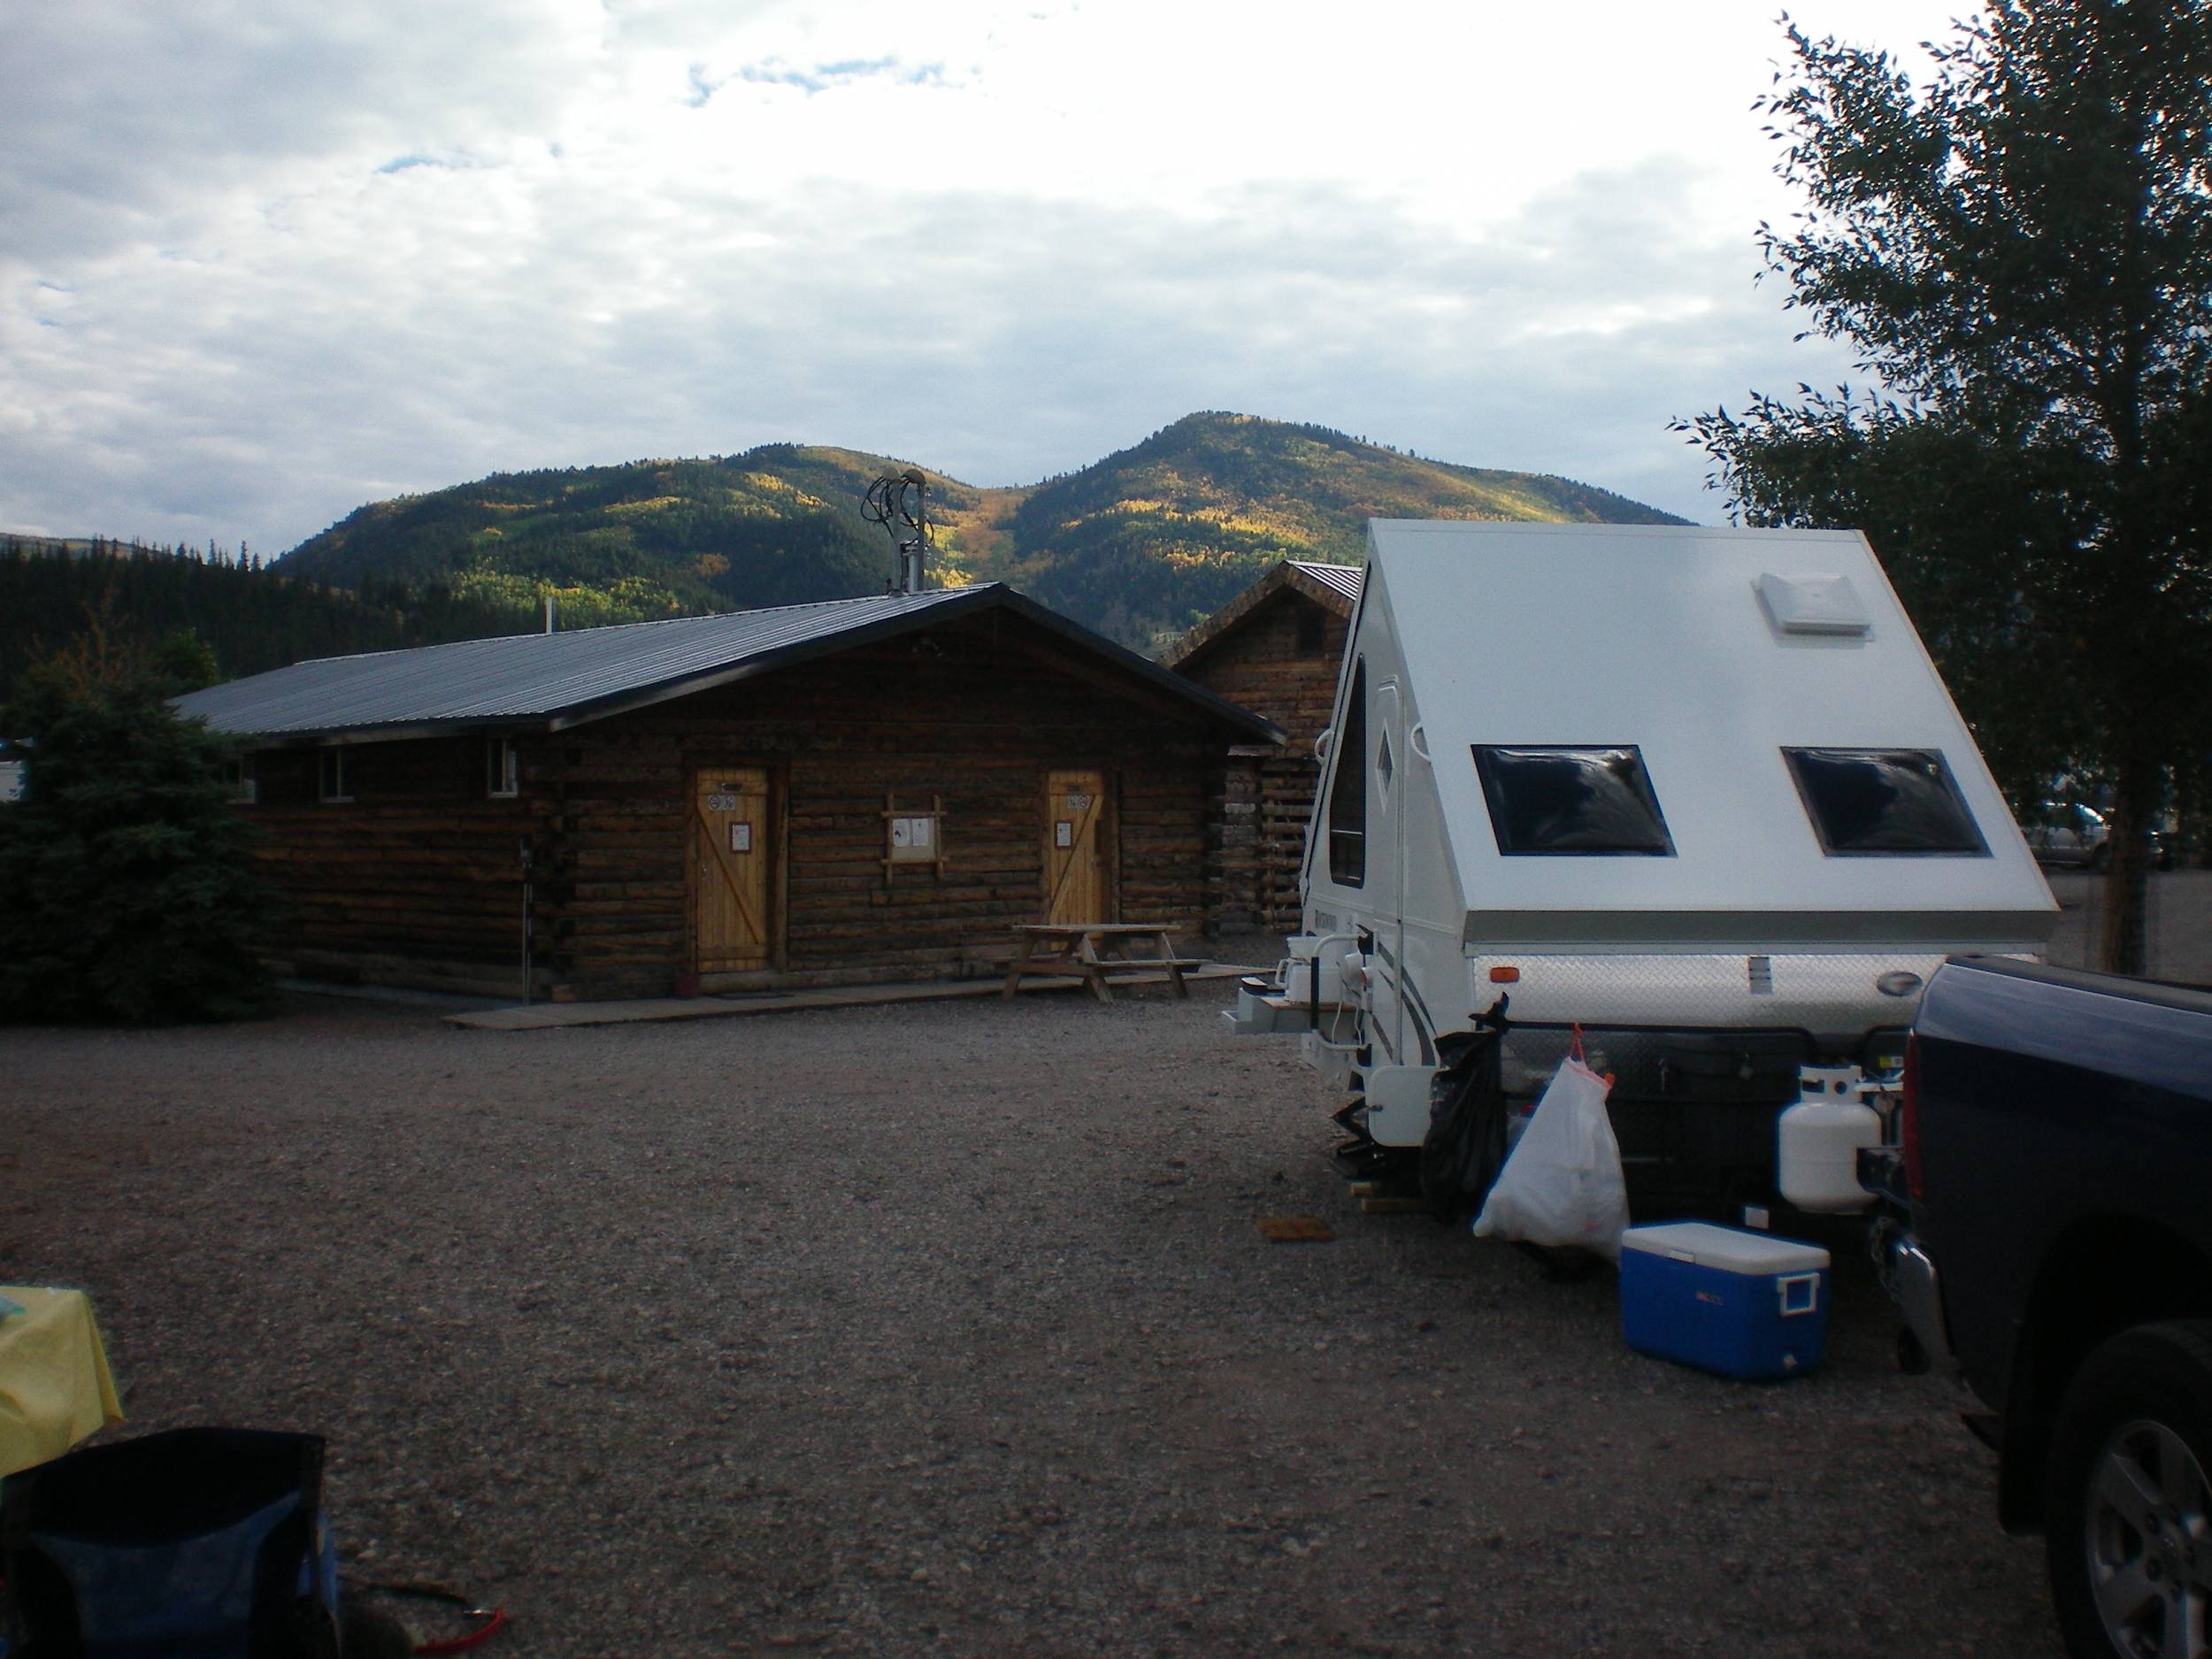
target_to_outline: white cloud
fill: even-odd
[[[1765,6],[1721,3],[1692,41],[1676,12],[1621,0],[1556,8],[1271,5],[1074,0],[1033,5],[477,0],[467,5],[0,4],[26,77],[0,167],[0,526],[287,547],[365,500],[512,468],[734,449],[774,438],[875,448],[983,483],[1020,482],[1084,464],[1196,407],[1317,420],[1457,462],[1561,472],[1696,514],[1702,466],[1663,423],[1757,385],[1834,375],[1833,354],[1791,349],[1775,296],[1753,293],[1750,226],[1777,204],[1750,104],[1782,43]],[[1888,0],[1854,16],[1852,33],[1902,44],[1936,23],[1927,4]]]

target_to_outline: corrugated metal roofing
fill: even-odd
[[[995,583],[964,588],[839,600],[720,615],[472,641],[302,663],[184,695],[174,706],[222,733],[280,741],[394,737],[430,730],[532,724],[567,725],[642,705],[979,607],[1010,607],[1184,694],[1185,682]],[[1225,701],[1205,696],[1213,711],[1238,725],[1267,724]]]
[[[1364,566],[1294,561],[1287,561],[1293,567],[1355,602],[1360,598],[1364,579]]]

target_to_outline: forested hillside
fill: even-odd
[[[156,550],[115,559],[81,541],[19,549],[0,569],[0,646],[12,663],[37,639],[53,642],[104,604],[111,625],[146,639],[190,629],[211,644],[227,676],[318,656],[534,628],[549,592],[570,626],[880,593],[892,566],[892,539],[861,513],[869,482],[911,463],[843,449],[777,443],[731,456],[499,474],[442,490],[364,505],[264,570]],[[1064,614],[1141,649],[1171,641],[1282,557],[1357,563],[1370,516],[1639,523],[1672,522],[1669,516],[1613,494],[1557,478],[1468,468],[1418,457],[1321,427],[1210,412],[1190,416],[1085,469],[1025,488],[978,488],[929,472],[931,507],[938,520],[933,581],[1004,580]]]
[[[111,644],[147,650],[198,641],[211,650],[220,678],[255,672],[305,659],[526,630],[534,623],[532,608],[463,596],[435,585],[417,590],[371,580],[365,594],[327,589],[250,563],[213,562],[195,552],[96,541],[63,553],[50,543],[0,537],[0,704],[7,701],[24,666],[94,626],[106,631]]]
[[[367,504],[285,557],[285,569],[350,588],[365,577],[439,582],[459,595],[526,602],[545,581],[595,588],[633,618],[800,603],[881,589],[887,559],[883,538],[857,512],[875,459],[779,444],[742,456],[502,474],[430,494]]]
[[[1187,417],[1128,449],[1031,491],[1007,520],[1011,550],[1004,574],[1040,601],[1131,644],[1161,643],[1211,613],[1279,558],[1356,564],[1364,557],[1364,523],[1375,517],[1655,524],[1682,520],[1609,492],[1553,477],[1468,468],[1417,457],[1317,426],[1212,412]]]
[[[1218,412],[1193,415],[1083,470],[1024,488],[983,488],[930,472],[941,580],[1005,580],[1071,618],[1142,649],[1171,638],[1283,557],[1356,563],[1370,516],[1644,523],[1671,522],[1671,516],[1602,490],[1553,477],[1482,470],[1425,459],[1320,427]],[[287,556],[285,566],[350,587],[365,574],[444,582],[458,593],[525,599],[540,580],[590,585],[634,615],[772,604],[879,591],[891,564],[889,538],[859,512],[869,481],[910,463],[845,449],[772,443],[738,456],[513,474],[365,507]]]

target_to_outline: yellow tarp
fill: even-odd
[[[25,1311],[0,1318],[0,1476],[47,1461],[105,1425],[122,1422],[123,1417],[88,1297],[76,1290],[0,1286],[0,1296],[21,1305]]]

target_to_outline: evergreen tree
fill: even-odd
[[[220,772],[227,745],[168,706],[177,685],[134,654],[112,649],[98,626],[30,669],[6,711],[7,730],[27,743],[23,798],[0,809],[0,1020],[140,1022],[243,1017],[266,1006],[271,986],[255,949],[273,905],[250,864],[250,829],[232,806]]]

